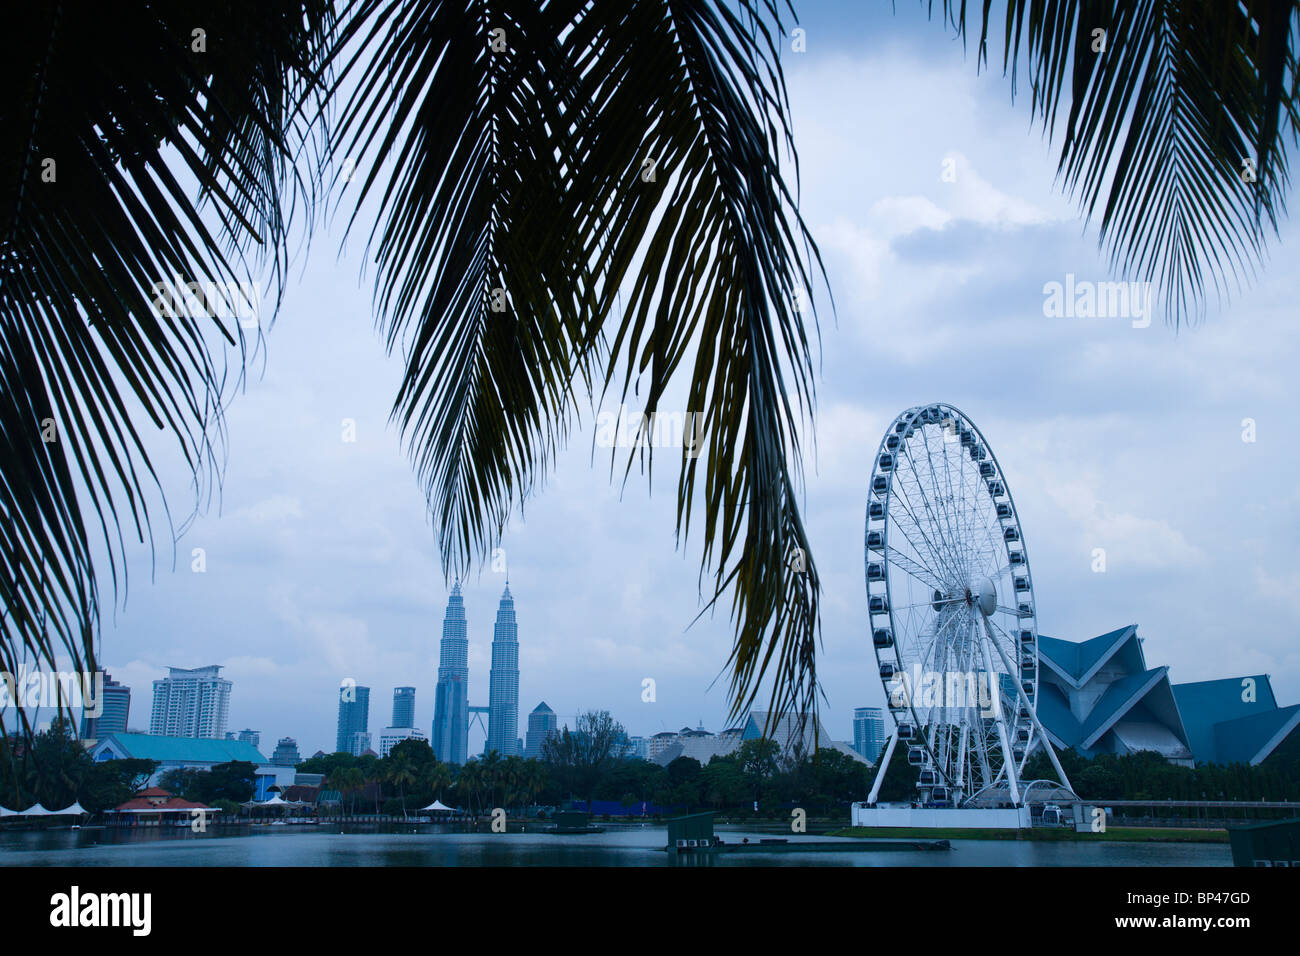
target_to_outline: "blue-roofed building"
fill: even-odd
[[[1037,705],[1039,717],[1057,749],[1072,748],[1087,757],[1099,753],[1123,754],[1141,751],[1156,751],[1173,763],[1190,767],[1195,761],[1165,667],[1148,668],[1135,624],[1079,643],[1039,635],[1040,671]]]
[[[1198,763],[1241,764],[1259,765],[1300,725],[1300,705],[1278,707],[1268,674],[1174,685],[1173,689],[1186,725],[1195,759]]]
[[[90,751],[91,760],[98,762],[116,759],[146,759],[158,761],[159,766],[145,786],[156,786],[163,773],[173,769],[187,768],[210,770],[214,765],[243,760],[257,766],[255,799],[264,799],[272,786],[286,787],[293,783],[295,768],[274,766],[251,744],[237,740],[181,737],[127,733],[119,733],[102,738]]]
[[[1040,673],[1036,711],[1053,744],[1062,749],[1071,747],[1084,756],[1156,751],[1173,763],[1186,766],[1202,763],[1257,765],[1265,760],[1300,726],[1300,705],[1279,708],[1267,674],[1174,685],[1169,680],[1167,666],[1149,668],[1134,624],[1079,643],[1039,635]]]

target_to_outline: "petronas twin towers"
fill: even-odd
[[[471,708],[468,701],[468,628],[461,588],[458,580],[450,593],[443,624],[436,694],[432,745],[438,760],[463,765],[468,757],[468,730],[471,709],[478,712],[483,708]],[[495,750],[502,756],[519,754],[518,729],[518,693],[519,681],[517,624],[513,599],[507,582],[498,608],[493,638],[489,693],[487,738],[484,753]]]

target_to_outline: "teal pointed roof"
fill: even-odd
[[[107,736],[97,744],[96,751],[112,740],[129,758],[156,760],[162,762],[184,761],[222,763],[234,761],[244,761],[256,764],[267,764],[267,760],[252,744],[235,740],[177,737],[130,733],[115,733]]]
[[[1083,737],[1082,727],[1069,708],[1068,703],[1058,688],[1049,683],[1039,682],[1036,704],[1036,712],[1045,729],[1065,748],[1073,747],[1077,749]]]
[[[1272,751],[1300,725],[1300,705],[1292,705],[1221,722],[1214,726],[1214,737],[1216,762],[1222,764],[1237,763],[1255,765],[1266,759]]]
[[[1167,665],[1158,668],[1129,675],[1112,683],[1092,708],[1083,724],[1082,730],[1084,746],[1091,747],[1102,733],[1121,718],[1159,683],[1167,677]]]
[[[1189,743],[1196,760],[1202,762],[1223,762],[1216,756],[1215,725],[1225,721],[1231,721],[1277,710],[1277,704],[1268,675],[1251,675],[1242,677],[1178,684],[1172,687],[1189,736]],[[1247,680],[1253,681],[1254,700],[1244,700]]]
[[[1038,638],[1040,656],[1060,674],[1076,686],[1081,686],[1104,663],[1128,642],[1136,637],[1137,625],[1133,624],[1079,643],[1061,640],[1040,634]],[[1139,660],[1141,655],[1139,646]]]

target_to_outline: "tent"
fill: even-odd
[[[281,798],[280,794],[276,793],[272,798],[265,801],[250,800],[241,804],[244,808],[257,809],[284,808],[299,808],[310,807],[309,803],[302,801],[287,801]]]
[[[47,809],[38,803],[24,811],[22,811],[17,815],[26,816],[50,816],[55,815],[55,812]]]
[[[84,815],[88,813],[77,801],[73,804],[61,810],[55,811],[50,811],[50,815]]]
[[[248,801],[242,804],[244,807],[293,807],[308,806],[309,804],[303,801],[286,801],[277,793],[271,798],[265,801]]]
[[[15,816],[25,816],[26,811],[11,810],[4,806],[0,806],[0,818]]]
[[[458,813],[459,811],[442,803],[440,800],[436,800],[431,804],[423,808],[417,812],[437,812]]]

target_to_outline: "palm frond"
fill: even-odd
[[[382,329],[406,360],[406,374],[395,407],[439,527],[444,571],[462,570],[494,544],[513,508],[524,501],[564,440],[582,392],[627,396],[644,381],[644,413],[655,415],[676,372],[685,377],[689,409],[703,420],[705,455],[680,453],[678,536],[684,542],[698,508],[703,507],[703,567],[714,571],[711,605],[730,592],[737,637],[731,660],[733,705],[739,713],[772,676],[772,710],[814,706],[818,578],[797,507],[798,428],[812,405],[811,349],[796,297],[809,290],[816,253],[779,167],[781,149],[792,149],[777,45],[784,29],[776,3],[658,0],[595,4],[571,0],[425,0],[413,3],[373,0],[357,7],[346,32],[353,52],[339,76],[356,84],[338,126],[347,161],[364,170],[354,203],[377,202],[382,220],[371,235]],[[506,312],[492,311],[494,288],[508,297]],[[787,559],[798,548],[806,571]]]
[[[634,3],[583,18],[567,38],[583,83],[573,151],[581,157],[568,198],[574,209],[563,221],[590,224],[580,241],[601,282],[600,315],[614,311],[613,294],[631,287],[620,317],[610,328],[611,353],[604,388],[641,395],[647,416],[659,415],[665,394],[678,371],[687,373],[687,408],[678,411],[702,417],[700,456],[683,454],[678,490],[678,541],[686,540],[698,508],[703,507],[703,567],[714,571],[712,607],[729,593],[734,632],[730,686],[733,718],[750,707],[767,677],[771,677],[769,710],[778,718],[791,709],[815,714],[818,573],[801,519],[796,490],[800,424],[811,416],[814,394],[811,350],[800,300],[811,303],[813,259],[821,263],[778,164],[783,150],[794,154],[778,47],[784,28],[777,4],[696,2]],[[641,175],[647,161],[654,163],[655,183]]]
[[[1263,255],[1269,228],[1276,232],[1289,182],[1287,139],[1296,142],[1300,3],[1285,0],[1005,0],[1003,69],[1015,74],[1023,45],[1032,87],[1032,108],[1051,132],[1069,73],[1071,95],[1058,167],[1064,185],[1090,217],[1100,212],[1101,240],[1116,268],[1156,284],[1174,325],[1202,316],[1211,290],[1220,300],[1254,273]],[[995,0],[983,0],[979,58],[985,58]],[[964,33],[968,10],[965,2],[944,0],[944,14]]]
[[[0,540],[0,667],[13,672],[28,658],[51,665],[65,651],[76,669],[93,669],[101,599],[90,529],[97,523],[115,592],[125,579],[125,535],[153,542],[149,497],[158,484],[141,426],[147,423],[173,437],[199,482],[220,437],[220,409],[227,376],[219,350],[244,344],[244,330],[210,295],[188,309],[176,299],[174,285],[193,281],[237,288],[251,264],[243,254],[254,246],[280,250],[288,230],[281,184],[310,122],[294,120],[302,98],[316,83],[333,17],[329,3],[226,2],[112,5],[64,0],[10,10],[0,47],[0,74],[11,92],[0,111]]]
[[[402,350],[407,367],[394,410],[428,494],[446,571],[462,570],[497,542],[512,507],[522,504],[564,438],[573,409],[573,379],[589,379],[589,353],[577,345],[588,335],[577,300],[586,286],[582,261],[560,245],[564,172],[555,155],[563,143],[568,73],[557,39],[581,3],[489,2],[363,2],[354,10],[343,38],[355,48],[339,76],[355,86],[340,114],[335,140],[351,165],[367,171],[356,193],[357,209],[374,193],[381,211],[370,240],[377,267],[377,304],[390,351]]]

